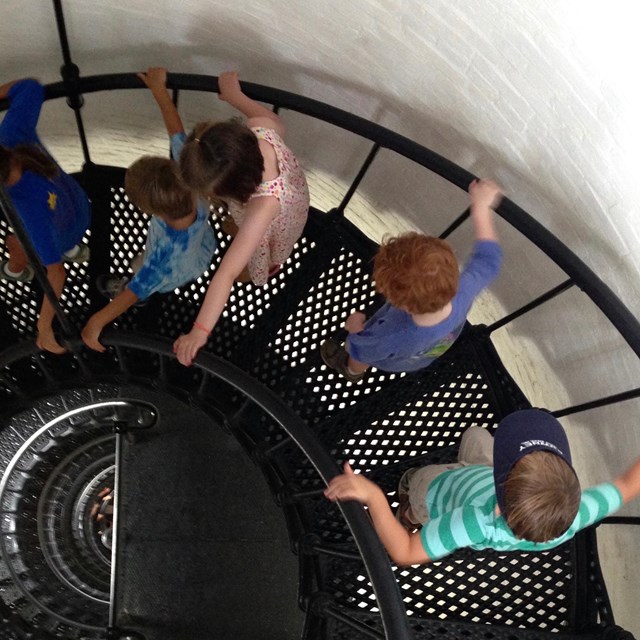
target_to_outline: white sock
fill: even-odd
[[[77,256],[80,251],[80,249],[79,245],[76,245],[69,250],[65,252],[64,253],[65,256],[69,258],[73,258],[73,257]]]

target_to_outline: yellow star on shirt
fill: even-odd
[[[52,192],[48,192],[48,204],[51,210],[55,210],[56,206],[57,196],[58,195]]]

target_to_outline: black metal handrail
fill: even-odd
[[[233,364],[209,353],[200,352],[192,365],[208,376],[212,376],[232,386],[277,423],[297,445],[314,467],[319,475],[326,483],[341,471],[309,427],[281,398]],[[387,555],[362,505],[355,502],[345,502],[338,504],[350,529],[375,593],[382,623],[386,636],[395,640],[410,640],[408,621],[402,598]],[[175,359],[171,341],[160,337],[109,330],[101,335],[101,341],[104,345],[120,349],[128,348],[158,355],[170,359]],[[22,342],[0,352],[0,369],[39,353],[37,348],[32,342]],[[68,344],[74,351],[83,349],[80,339],[71,339]]]
[[[381,148],[385,148],[401,155],[439,175],[464,190],[476,176],[429,149],[384,127],[322,102],[285,91],[243,81],[242,88],[251,98],[274,105],[278,110],[287,109],[327,122],[369,140],[374,143],[360,170],[337,208],[342,212]],[[636,355],[640,358],[640,324],[615,294],[583,261],[524,210],[507,198],[503,199],[496,212],[543,252],[569,276],[568,280],[514,312],[493,323],[486,331],[494,331],[534,308],[575,286],[580,288],[614,326]],[[45,100],[67,97],[70,105],[77,114],[82,104],[78,97],[83,94],[109,90],[129,90],[146,88],[134,72],[72,78],[45,86]],[[167,83],[176,95],[179,90],[203,91],[213,93],[218,91],[217,77],[193,74],[169,73]],[[570,407],[561,408],[553,413],[559,417],[634,398],[640,397],[640,387]],[[458,226],[469,216],[467,211],[451,226]],[[79,136],[85,135],[79,122]],[[0,109],[6,106],[6,101],[0,101]],[[64,328],[64,317],[58,314]],[[0,201],[0,208],[5,208]]]

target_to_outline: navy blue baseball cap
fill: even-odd
[[[550,451],[564,460],[572,467],[571,457],[568,440],[564,429],[558,420],[547,412],[537,409],[529,409],[515,412],[505,417],[499,424],[494,436],[494,480],[498,504],[502,513],[506,516],[505,499],[505,482],[514,465],[524,456],[535,451]]]

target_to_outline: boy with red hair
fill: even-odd
[[[373,274],[377,289],[388,301],[367,322],[364,312],[355,312],[346,319],[345,327],[350,334],[344,346],[331,338],[321,345],[321,353],[324,363],[352,382],[360,381],[370,366],[389,372],[415,371],[428,366],[454,343],[463,329],[468,312],[475,298],[499,273],[502,255],[494,227],[492,209],[498,205],[502,196],[500,187],[491,180],[474,180],[469,186],[471,215],[475,229],[476,241],[472,256],[460,275],[456,258],[449,244],[440,239],[413,232],[389,240],[381,246],[375,258]]]

